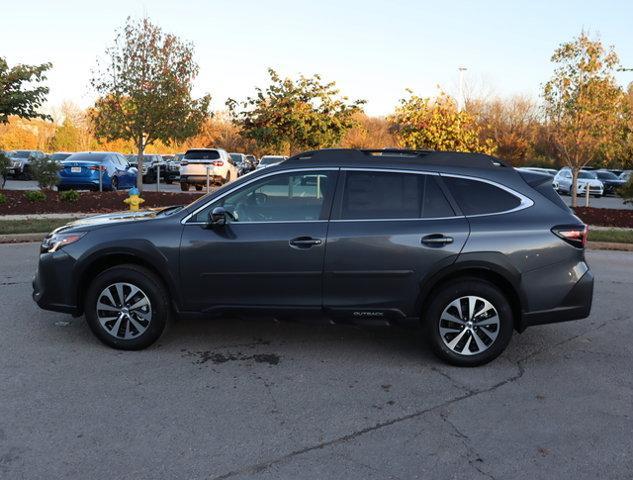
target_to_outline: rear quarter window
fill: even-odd
[[[486,182],[456,177],[444,176],[443,179],[462,211],[466,215],[476,215],[500,213],[509,211],[521,206],[521,199],[515,195],[501,188]]]

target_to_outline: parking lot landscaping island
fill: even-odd
[[[128,196],[127,191],[107,192],[79,192],[79,198],[75,201],[70,201],[63,199],[62,195],[68,192],[44,191],[45,199],[41,200],[28,199],[25,191],[11,190],[3,190],[2,193],[6,199],[4,203],[0,203],[0,215],[20,215],[58,213],[104,213],[129,209],[124,201]],[[174,193],[143,191],[140,196],[145,200],[143,208],[152,208],[188,204],[203,194],[195,193]]]

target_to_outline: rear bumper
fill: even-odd
[[[207,175],[194,175],[180,174],[180,182],[184,183],[195,184],[206,184],[207,180]],[[223,180],[221,176],[210,173],[209,178],[210,182],[214,182]]]
[[[84,188],[95,189],[99,189],[99,180],[98,175],[96,178],[91,176],[79,176],[75,177],[71,176],[59,176],[60,180],[57,186],[66,187]],[[109,177],[104,176],[102,179],[102,188],[110,188],[111,182]]]
[[[568,321],[586,318],[590,315],[592,303],[594,282],[594,278],[591,270],[587,270],[577,283],[573,287],[564,298],[560,305],[555,308],[546,310],[527,312],[523,312],[520,324],[518,330],[522,331],[529,326]]]

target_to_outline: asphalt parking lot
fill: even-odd
[[[633,209],[633,204],[625,204],[621,198],[613,196],[597,198],[590,197],[590,207],[603,208],[626,209]],[[5,188],[13,190],[34,190],[38,188],[36,181],[7,180]],[[161,183],[159,186],[160,191],[167,192],[181,192],[179,183],[174,183],[170,185]],[[145,191],[156,191],[157,185],[155,184],[144,184]],[[567,205],[571,205],[571,196],[561,196]],[[578,202],[579,206],[585,206],[585,199],[579,197]],[[199,193],[194,188],[190,188],[190,193]],[[203,188],[203,193],[206,191]]]
[[[37,244],[0,245],[0,286],[2,334],[0,338],[0,479],[147,479],[170,478],[201,479],[413,479],[533,479],[537,478],[630,479],[633,468],[633,257],[632,253],[592,251],[587,255],[597,278],[592,317],[586,320],[533,328],[515,337],[506,353],[492,364],[471,370],[446,366],[434,358],[417,336],[405,331],[234,320],[176,322],[155,346],[142,352],[121,352],[104,347],[93,338],[83,319],[39,310],[30,299],[30,280],[37,264]]]

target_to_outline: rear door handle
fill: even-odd
[[[303,236],[299,237],[290,240],[289,245],[294,248],[303,249],[311,248],[312,246],[321,245],[323,240],[310,237]]]
[[[452,237],[441,234],[430,234],[422,237],[421,242],[427,246],[436,247],[442,247],[449,244],[453,243],[454,239]]]

